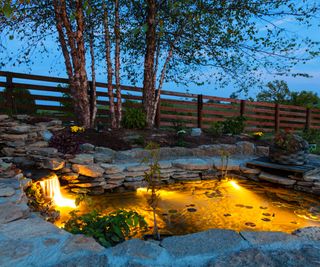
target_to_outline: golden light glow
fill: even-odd
[[[76,208],[75,201],[75,200],[64,197],[61,192],[60,183],[58,178],[56,174],[54,174],[49,178],[45,180],[39,182],[45,195],[53,200],[54,205],[61,207],[67,207]]]
[[[236,181],[232,180],[228,182],[230,183],[229,184],[234,188],[238,190],[242,189],[241,188],[237,183]]]

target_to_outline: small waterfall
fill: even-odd
[[[64,197],[61,192],[60,183],[58,178],[56,174],[52,174],[50,177],[42,181],[40,181],[40,184],[45,196],[53,200],[53,202],[56,206],[65,207],[69,207],[76,208],[75,202],[73,199],[69,199]]]

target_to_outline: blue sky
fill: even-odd
[[[49,39],[46,43],[47,48],[51,51],[45,58],[42,57],[35,52],[33,53],[31,58],[34,64],[30,67],[24,66],[26,65],[13,66],[9,64],[0,70],[35,74],[44,75],[50,75],[62,77],[66,77],[64,62],[61,53],[57,50],[57,46],[54,41]],[[294,69],[295,72],[306,73],[312,76],[312,78],[296,77],[275,77],[265,74],[264,75],[264,80],[266,83],[275,79],[282,79],[287,81],[290,89],[294,91],[307,90],[317,92],[320,96],[320,59],[319,57],[309,61],[306,65],[298,64]],[[212,80],[211,84],[206,84],[200,87],[193,84],[187,87],[168,82],[164,84],[163,89],[184,92],[187,90],[192,93],[198,93],[227,97],[233,92],[237,90],[232,83],[228,87],[221,89]],[[308,29],[301,27],[296,27],[295,23],[290,20],[285,19],[273,22],[279,25],[284,26],[289,29],[292,34],[297,34],[303,37],[311,37],[318,41],[320,41],[319,27],[317,22],[313,27]],[[0,51],[0,57],[2,57],[16,51],[21,46],[21,42],[16,38],[12,40],[2,34],[0,36],[0,40],[6,48],[5,51]],[[97,71],[97,81],[106,82],[106,75],[101,73],[105,72],[103,67],[99,67]],[[251,88],[248,95],[254,97],[260,90],[256,88]],[[128,81],[122,78],[122,84],[131,85]],[[205,71],[209,72],[214,71],[214,69],[208,69]],[[241,98],[246,98],[242,94]],[[261,31],[265,30],[261,27]]]

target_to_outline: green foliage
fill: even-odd
[[[246,118],[242,116],[237,116],[239,117],[229,118],[223,122],[223,125],[224,133],[227,134],[237,135],[243,133],[245,126],[245,124]]]
[[[320,134],[319,130],[315,129],[307,129],[309,130],[304,130],[301,135],[304,140],[305,140],[310,144],[319,144],[320,146]]]
[[[128,108],[130,109],[126,109],[126,110],[123,117],[122,122],[123,127],[127,129],[144,129],[146,126],[146,116],[142,109],[134,108]]]
[[[209,130],[208,128],[208,133],[214,137],[221,137],[224,133],[224,123],[220,121],[215,122],[211,123]]]
[[[291,105],[302,106],[308,108],[315,108],[320,107],[320,99],[317,93],[312,92],[304,90],[299,92],[294,92],[290,91],[286,82],[282,80],[276,80],[267,84],[267,89],[262,90],[257,96],[257,101],[274,103]]]
[[[14,110],[11,110],[11,108],[7,108],[12,106],[11,102],[8,103],[7,101],[12,101],[6,99],[4,95],[8,93],[8,88],[5,88],[3,92],[5,94],[0,94],[0,107],[4,107],[4,106],[8,107],[3,111],[10,114],[13,112],[15,114],[34,114],[37,112],[36,103],[34,99],[33,100],[32,95],[28,89],[20,88],[13,88],[12,92],[14,99],[13,97]]]
[[[145,172],[144,179],[147,183],[148,185],[147,190],[151,190],[151,194],[149,200],[148,198],[148,203],[152,209],[153,213],[154,224],[153,235],[154,233],[154,238],[158,240],[160,239],[160,235],[157,224],[156,215],[156,211],[158,204],[159,199],[159,195],[157,192],[158,187],[161,182],[161,178],[160,176],[161,174],[159,162],[160,158],[160,152],[159,145],[153,142],[150,142],[146,147],[146,148],[149,152],[149,156],[145,158],[144,158],[143,162],[148,163],[149,165],[149,170]]]
[[[319,108],[320,106],[320,99],[317,93],[312,92],[303,90],[304,91],[296,92],[291,92],[291,97],[289,101],[288,100],[288,104],[293,105],[299,106],[303,106],[307,108]]]
[[[274,103],[283,104],[287,103],[290,98],[290,91],[286,82],[282,80],[275,80],[275,81],[267,83],[267,88],[261,91],[257,96],[257,101],[264,102],[270,102]]]
[[[238,116],[238,117],[229,118],[224,121],[220,122],[213,122],[210,127],[208,131],[213,137],[219,137],[223,135],[224,134],[228,134],[237,135],[243,133],[245,126],[245,124],[246,118],[242,116]]]
[[[122,242],[129,238],[133,237],[142,231],[146,230],[147,224],[142,216],[136,212],[132,211],[119,210],[114,212],[109,213],[108,215],[104,215],[94,210],[92,212],[82,215],[77,215],[77,211],[70,212],[71,217],[65,224],[64,229],[74,234],[83,234],[92,237],[104,247],[110,247]]]
[[[176,145],[180,147],[184,147],[186,146],[185,137],[187,133],[187,131],[183,129],[180,130],[176,132],[177,142],[176,140]]]

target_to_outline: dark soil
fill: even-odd
[[[180,139],[175,132],[170,130],[136,130],[120,129],[117,130],[98,132],[94,130],[87,130],[83,133],[79,133],[82,142],[86,143],[90,143],[96,146],[101,146],[108,147],[115,150],[127,150],[133,148],[144,147],[151,141],[160,145],[160,147],[168,147],[181,146],[189,148],[197,147],[201,145],[212,144],[234,144],[240,141],[249,141],[258,145],[269,145],[269,142],[264,140],[257,140],[248,135],[242,134],[244,135],[231,136],[225,135],[221,137],[215,138],[204,132],[200,137],[193,137],[188,133]]]

